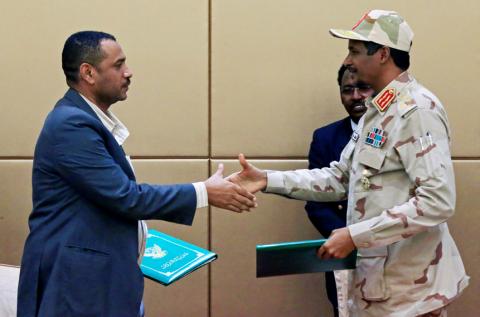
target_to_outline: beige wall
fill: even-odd
[[[134,162],[140,180],[151,182],[181,182],[202,180],[223,161],[229,172],[237,168],[234,158],[241,150],[263,167],[285,169],[304,167],[311,135],[315,128],[345,116],[339,102],[335,79],[337,69],[346,53],[346,41],[331,38],[327,31],[329,27],[351,27],[366,10],[374,7],[398,10],[409,22],[416,34],[412,54],[412,71],[419,80],[438,95],[448,111],[452,130],[458,198],[456,214],[450,222],[451,231],[459,246],[472,281],[465,293],[449,310],[455,316],[475,316],[475,299],[480,292],[480,263],[477,227],[480,223],[480,215],[477,211],[480,204],[480,114],[476,94],[480,72],[480,2],[472,0],[450,1],[444,0],[339,2],[311,0],[168,0],[110,1],[17,0],[0,2],[0,36],[3,44],[0,50],[0,136],[0,263],[19,264],[24,240],[28,231],[27,220],[31,207],[31,160],[37,135],[49,110],[66,89],[60,63],[60,52],[67,36],[78,30],[97,29],[113,33],[122,45],[134,74],[128,100],[112,108],[132,132],[126,147]],[[289,316],[328,316],[329,308],[325,295],[322,274],[313,274],[263,279],[254,278],[254,248],[257,243],[305,239],[318,237],[303,212],[303,203],[259,194],[260,207],[251,214],[232,214],[216,209],[199,210],[192,228],[160,222],[150,222],[151,226],[213,250],[220,255],[217,261],[167,288],[147,281],[145,299],[150,316]]]

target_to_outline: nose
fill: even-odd
[[[352,61],[350,56],[350,52],[345,58],[343,64],[344,66],[348,67],[352,65]]]
[[[133,73],[129,67],[126,67],[125,71],[124,72],[124,77],[130,79],[132,76],[133,78]]]
[[[359,100],[363,99],[363,97],[361,93],[360,92],[359,88],[358,87],[353,90],[352,99]]]

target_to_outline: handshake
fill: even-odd
[[[249,211],[257,206],[256,199],[254,195],[257,192],[266,188],[267,184],[267,175],[266,171],[259,169],[248,163],[243,154],[239,154],[239,162],[242,168],[241,171],[234,173],[223,179],[223,164],[220,164],[215,174],[205,181],[206,188],[207,188],[209,204],[221,208],[237,212]],[[322,259],[339,258],[344,258],[353,251],[355,247],[348,228],[344,227],[339,229],[334,230],[328,240],[317,252],[317,256]]]
[[[242,170],[224,178],[223,173],[224,168],[223,164],[219,164],[217,171],[209,178],[204,183],[207,189],[209,205],[237,212],[250,211],[251,208],[257,207],[255,193],[266,188],[267,184],[267,176],[265,171],[259,169],[248,163],[243,154],[239,154],[239,160]]]

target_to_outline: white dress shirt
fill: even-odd
[[[350,118],[351,128],[352,126],[352,131],[356,131],[358,127],[358,124],[356,123],[351,119]]]

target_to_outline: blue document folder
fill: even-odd
[[[332,259],[324,260],[317,257],[316,252],[326,241],[326,239],[311,240],[261,245],[257,245],[256,249],[257,253],[257,277],[263,277],[292,274],[320,272],[347,269],[354,269],[356,265],[356,250],[343,259]]]
[[[149,228],[144,255],[140,268],[144,276],[148,278],[156,281],[166,286],[172,283],[197,269],[209,263],[217,258],[216,254],[210,251],[160,232]]]

